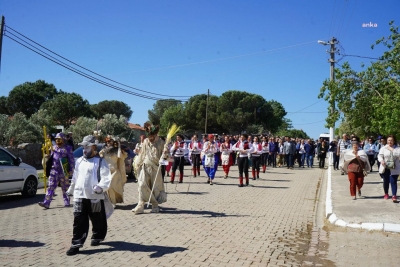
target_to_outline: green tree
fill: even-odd
[[[93,135],[94,131],[98,129],[97,128],[98,120],[93,118],[81,117],[79,117],[74,124],[67,128],[67,132],[72,132],[75,143],[79,143],[79,142],[84,139],[82,138],[88,135]]]
[[[14,114],[14,116],[10,119],[4,134],[3,143],[5,145],[9,145],[16,146],[22,143],[34,143],[39,141],[38,136],[39,138],[40,134],[37,129],[27,118],[25,114],[19,112]]]
[[[186,129],[193,129],[204,130],[206,121],[206,108],[207,110],[207,132],[212,133],[219,132],[223,129],[217,120],[218,115],[217,112],[218,97],[213,95],[209,96],[208,101],[208,109],[207,106],[207,94],[200,94],[191,97],[184,105],[184,109],[185,121]]]
[[[54,122],[52,118],[46,109],[40,109],[29,118],[29,122],[35,127],[37,133],[39,133],[39,137],[38,135],[37,137],[39,140],[44,138],[43,126],[46,126],[46,130],[48,134],[49,133],[54,132],[55,129],[53,128],[54,124]]]
[[[7,97],[3,96],[1,96],[0,99],[0,114],[5,114],[10,115],[7,106]]]
[[[112,101],[105,100],[91,106],[91,109],[97,119],[103,118],[102,117],[106,114],[114,114],[118,117],[122,116],[121,115],[125,117],[129,120],[133,112],[129,106],[125,103],[121,101],[111,100]]]
[[[165,136],[166,136],[168,130],[171,126],[174,123],[179,126],[181,130],[182,133],[187,126],[186,123],[187,121],[185,117],[183,104],[176,104],[178,105],[171,106],[167,109],[164,112],[161,118],[160,125],[160,135]]]
[[[42,104],[41,108],[48,110],[51,117],[55,123],[68,127],[72,122],[76,121],[79,117],[84,116],[88,117],[92,115],[89,102],[83,99],[79,94],[73,93],[67,93],[62,91],[52,99],[47,101]]]
[[[7,144],[6,135],[7,129],[9,128],[10,120],[10,116],[9,116],[5,114],[0,114],[0,143],[2,146],[6,146],[10,144]]]
[[[154,103],[153,108],[152,110],[148,110],[148,118],[152,123],[156,125],[160,124],[161,120],[161,118],[165,110],[172,106],[174,106],[182,103],[178,100],[172,99],[167,99],[165,100],[157,100],[155,104]]]
[[[112,135],[120,137],[125,136],[127,132],[130,132],[130,130],[127,123],[127,119],[123,116],[122,115],[118,118],[115,114],[108,114],[104,115],[102,120],[99,121],[99,128],[103,134]]]
[[[282,114],[286,113],[283,108],[277,101],[266,101],[262,96],[242,91],[237,91],[233,90],[223,93],[218,100],[218,123],[225,129],[232,133],[235,133],[245,131],[249,125],[258,125],[264,129],[274,129],[278,128],[281,122],[278,120],[283,118]],[[283,109],[283,112],[279,109],[279,107]]]
[[[269,118],[268,119],[268,130],[271,132],[276,132],[281,126],[285,126],[285,121],[284,117],[288,114],[287,113],[285,109],[281,103],[274,100],[267,101],[272,108],[272,111],[273,115]]]
[[[336,103],[337,107],[333,114],[328,108],[327,126],[330,127],[341,118],[351,126],[353,132],[361,136],[366,136],[379,134],[391,134],[400,135],[400,129],[400,89],[400,35],[397,27],[391,22],[389,22],[391,35],[382,38],[376,41],[372,48],[376,45],[384,45],[387,49],[379,61],[373,62],[365,70],[358,72],[352,70],[349,63],[345,62],[340,69],[335,69],[335,73],[336,77],[335,81],[324,80],[319,97],[324,98],[331,105]]]
[[[6,106],[9,114],[13,114],[18,112],[22,112],[24,114],[29,118],[33,114],[37,112],[43,103],[54,98],[58,93],[57,89],[53,84],[49,84],[42,80],[39,80],[33,83],[31,82],[26,82],[13,88],[10,92],[7,98]]]

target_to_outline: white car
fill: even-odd
[[[0,194],[5,194],[21,192],[23,196],[29,197],[33,197],[36,195],[38,184],[38,177],[37,170],[33,167],[29,165],[22,162],[21,158],[17,158],[7,150],[0,146]]]

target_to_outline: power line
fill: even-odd
[[[384,60],[383,59],[379,58],[368,57],[356,55],[353,55],[343,54],[344,57],[348,56],[351,57],[368,58],[366,59]]]
[[[43,46],[29,38],[14,29],[7,25],[6,29],[6,33],[7,32],[15,37],[28,44],[29,43],[25,41],[18,37],[14,34],[12,32],[8,31],[7,30],[10,29],[21,36],[25,38],[31,42],[56,55],[57,56],[77,66],[87,71],[105,79],[115,83],[132,89],[135,90],[150,94],[161,96],[174,98],[176,97],[178,98],[189,97],[191,96],[173,96],[154,93],[136,88],[116,81],[90,70],[62,56]],[[43,53],[45,53],[39,49],[35,47],[35,49],[37,49]],[[33,45],[29,44],[30,46],[34,47]],[[7,37],[11,38],[8,36],[7,36]]]
[[[99,79],[82,72],[82,71],[77,70],[70,66],[62,62],[58,62],[55,60],[31,48],[24,44],[5,34],[3,35],[5,36],[21,45],[30,50],[51,61],[67,69],[84,77],[89,79],[106,86],[119,91],[136,96],[152,100],[161,100],[168,101],[168,99],[164,99],[138,94],[108,83],[100,80]],[[180,100],[178,101],[185,102],[184,100]]]
[[[299,113],[301,111],[302,111],[318,103],[324,99],[321,99],[316,102],[306,107],[295,112],[289,112],[286,114]]]
[[[251,56],[258,55],[270,52],[293,48],[295,47],[313,44],[317,43],[314,41],[309,41],[311,42],[307,42],[283,47],[271,49],[269,50],[251,53],[246,54],[227,57],[219,59],[208,60],[190,63],[181,64],[163,67],[140,70],[139,70],[127,72],[128,73],[141,72],[157,70],[167,69],[186,66],[201,64],[214,62],[232,59]]]

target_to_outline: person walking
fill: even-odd
[[[259,141],[259,137],[257,136],[256,135],[253,139],[252,149],[251,153],[252,171],[252,176],[253,180],[259,179],[260,165],[261,155],[263,152],[261,143]]]
[[[219,157],[217,153],[218,151],[218,143],[216,143],[214,138],[215,138],[213,134],[209,134],[208,136],[208,140],[210,140],[204,143],[202,152],[203,156],[203,165],[206,173],[208,177],[207,182],[211,185],[213,185],[213,181],[218,167],[218,163]]]
[[[306,158],[306,154],[305,147],[304,139],[301,139],[298,149],[299,157],[298,156],[299,167],[305,168],[304,167],[304,163]]]
[[[200,155],[202,150],[202,144],[199,140],[198,142],[198,138],[197,134],[194,134],[191,142],[189,145],[189,154],[192,162],[192,166],[193,176],[196,177],[196,174],[200,175],[200,171],[201,159]]]
[[[230,166],[232,166],[233,162],[232,151],[232,146],[230,142],[229,136],[225,136],[225,139],[223,143],[222,142],[219,149],[221,152],[221,161],[224,173],[224,178],[227,179],[229,174]]]
[[[328,148],[326,144],[325,140],[321,140],[321,142],[318,146],[317,148],[318,152],[319,164],[319,168],[324,168],[326,156],[327,154]]]
[[[396,145],[397,143],[395,137],[392,135],[387,135],[387,144],[381,148],[378,155],[378,159],[380,163],[379,173],[383,174],[384,199],[389,199],[388,191],[389,189],[389,184],[391,185],[392,197],[393,202],[397,203],[397,183],[398,177],[400,173],[400,148]]]
[[[265,135],[262,139],[261,148],[262,146],[261,163],[263,173],[265,173],[267,164],[271,164],[272,162],[269,157],[269,146],[268,139]]]
[[[342,136],[342,139],[339,140],[336,153],[339,158],[339,167],[341,170],[341,175],[344,175],[344,171],[342,167],[343,166],[344,158],[343,159],[345,151],[350,148],[351,145],[347,135],[345,132]]]
[[[367,172],[370,170],[369,162],[368,161],[368,157],[365,151],[359,149],[359,141],[351,141],[351,149],[348,149],[344,155],[343,154],[344,159],[344,163],[343,167],[344,171],[348,174],[348,178],[350,183],[350,194],[352,199],[356,200],[356,189],[358,192],[358,196],[361,197],[361,189],[363,185],[364,177],[364,171]]]
[[[306,163],[308,168],[313,168],[314,151],[314,147],[311,140],[309,139],[308,138],[306,145],[305,143],[304,148],[306,155]]]
[[[239,187],[243,187],[244,186],[243,181],[243,174],[245,178],[246,187],[247,186],[249,185],[248,166],[248,153],[250,153],[252,149],[252,147],[249,143],[247,139],[248,139],[248,135],[246,134],[242,134],[239,141],[232,147],[232,150],[235,151],[239,152],[238,158],[237,162],[239,171]]]
[[[60,184],[62,190],[64,203],[65,208],[70,206],[70,198],[66,192],[70,185],[69,178],[73,173],[75,165],[75,162],[72,149],[67,143],[65,137],[63,133],[58,133],[55,138],[56,145],[53,146],[51,153],[49,156],[47,164],[51,167],[46,170],[46,174],[49,178],[47,191],[43,202],[39,202],[38,205],[46,209],[49,209],[51,201],[52,201],[58,184]]]
[[[368,137],[368,143],[365,144],[363,149],[366,153],[368,157],[369,162],[371,167],[371,173],[373,170],[373,168],[372,168],[375,162],[375,153],[376,147],[374,143],[374,141],[371,136],[369,139]]]
[[[89,219],[92,223],[92,229],[91,246],[97,246],[105,239],[107,232],[107,219],[104,201],[105,197],[104,192],[108,190],[111,182],[111,173],[107,162],[99,157],[97,151],[96,140],[94,136],[90,135],[84,137],[82,142],[77,145],[83,146],[83,156],[79,158],[76,162],[71,184],[66,194],[74,197],[74,203],[73,212],[74,216],[73,229],[73,235],[71,247],[66,253],[69,256],[75,255],[84,244],[89,232]]]
[[[329,152],[331,152],[333,157],[333,164],[334,170],[338,170],[339,161],[339,157],[336,152],[337,150],[337,139],[333,139],[331,143],[329,145]]]
[[[184,136],[180,134],[179,133],[176,137],[176,141],[172,147],[171,148],[171,153],[174,158],[174,160],[171,173],[170,181],[173,185],[174,182],[176,171],[179,167],[180,176],[179,179],[179,183],[183,183],[184,167],[184,161],[185,163],[184,155],[187,148],[186,144],[184,141]]]
[[[284,146],[283,141],[284,140],[280,139],[278,145],[278,153],[277,158],[278,156],[278,163],[277,161],[278,167],[281,167],[283,165],[284,153]]]

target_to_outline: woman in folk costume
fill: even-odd
[[[252,143],[253,148],[251,152],[252,172],[252,176],[253,180],[259,179],[260,166],[261,156],[263,152],[262,148],[262,144],[259,141],[259,137],[257,136],[255,136],[253,140],[253,145]]]
[[[225,174],[224,176],[225,180],[227,178],[229,173],[230,167],[233,163],[232,150],[231,148],[232,146],[229,139],[229,136],[225,136],[225,139],[223,144],[222,142],[220,146],[221,156],[222,166]]]
[[[123,198],[124,186],[127,181],[126,175],[125,164],[125,158],[127,157],[127,153],[123,150],[121,148],[120,142],[114,141],[112,137],[109,137],[107,141],[108,145],[102,149],[99,153],[100,157],[103,157],[106,161],[108,163],[111,174],[111,181],[110,186],[106,193],[114,207],[115,207],[117,203],[123,203]]]
[[[202,150],[202,145],[200,141],[198,141],[198,138],[196,134],[194,134],[192,138],[192,142],[189,145],[189,155],[191,159],[192,163],[192,169],[194,177],[196,177],[196,174],[200,175],[200,169],[201,161],[200,154]]]
[[[152,207],[151,213],[158,213],[159,209],[158,205],[166,202],[167,198],[161,172],[159,169],[160,160],[168,158],[168,147],[162,139],[158,137],[159,127],[151,124],[150,122],[147,122],[143,125],[148,136],[144,141],[142,145],[141,150],[135,162],[136,167],[139,173],[138,180],[138,189],[139,193],[138,200],[138,205],[131,211],[135,214],[139,214],[144,213],[144,203],[150,200]]]
[[[73,173],[75,165],[75,161],[73,155],[72,147],[67,144],[65,137],[63,133],[58,133],[55,138],[56,145],[53,145],[49,161],[50,168],[48,168],[49,175],[49,181],[47,191],[45,198],[43,202],[39,202],[38,205],[48,210],[53,197],[58,184],[59,182],[62,189],[65,208],[70,206],[70,199],[66,192],[70,185],[69,178]]]
[[[237,160],[238,167],[239,171],[239,187],[243,187],[244,186],[243,181],[243,174],[245,175],[246,185],[246,186],[249,185],[248,166],[248,153],[250,153],[252,149],[252,147],[247,140],[248,138],[247,134],[241,134],[240,139],[237,143],[232,146],[232,150],[235,151],[239,152],[239,154]]]
[[[210,134],[208,136],[209,141],[205,142],[203,146],[203,150],[202,151],[204,155],[203,158],[203,165],[206,173],[208,177],[207,182],[211,185],[213,185],[213,182],[218,165],[218,155],[216,154],[218,151],[218,146],[216,142],[214,140],[214,135]]]
[[[171,148],[170,151],[173,157],[174,161],[172,167],[171,177],[170,182],[173,183],[175,178],[176,171],[179,167],[180,176],[179,179],[179,183],[183,182],[184,169],[184,165],[185,161],[184,156],[187,146],[185,142],[184,141],[184,136],[180,134],[178,134],[176,138],[176,141]]]
[[[44,201],[37,204],[46,209],[48,209],[55,193],[58,184],[60,184],[63,194],[64,204],[65,208],[70,206],[70,201],[69,197],[66,193],[69,186],[69,176],[72,176],[75,164],[72,147],[68,145],[64,133],[59,133],[54,137],[55,145],[52,146],[50,157],[47,161],[46,174],[49,177],[48,182],[48,186]]]
[[[263,139],[261,146],[262,148],[261,163],[263,171],[263,173],[265,173],[267,164],[269,157],[269,148],[268,137],[264,136],[263,135],[262,141]]]

